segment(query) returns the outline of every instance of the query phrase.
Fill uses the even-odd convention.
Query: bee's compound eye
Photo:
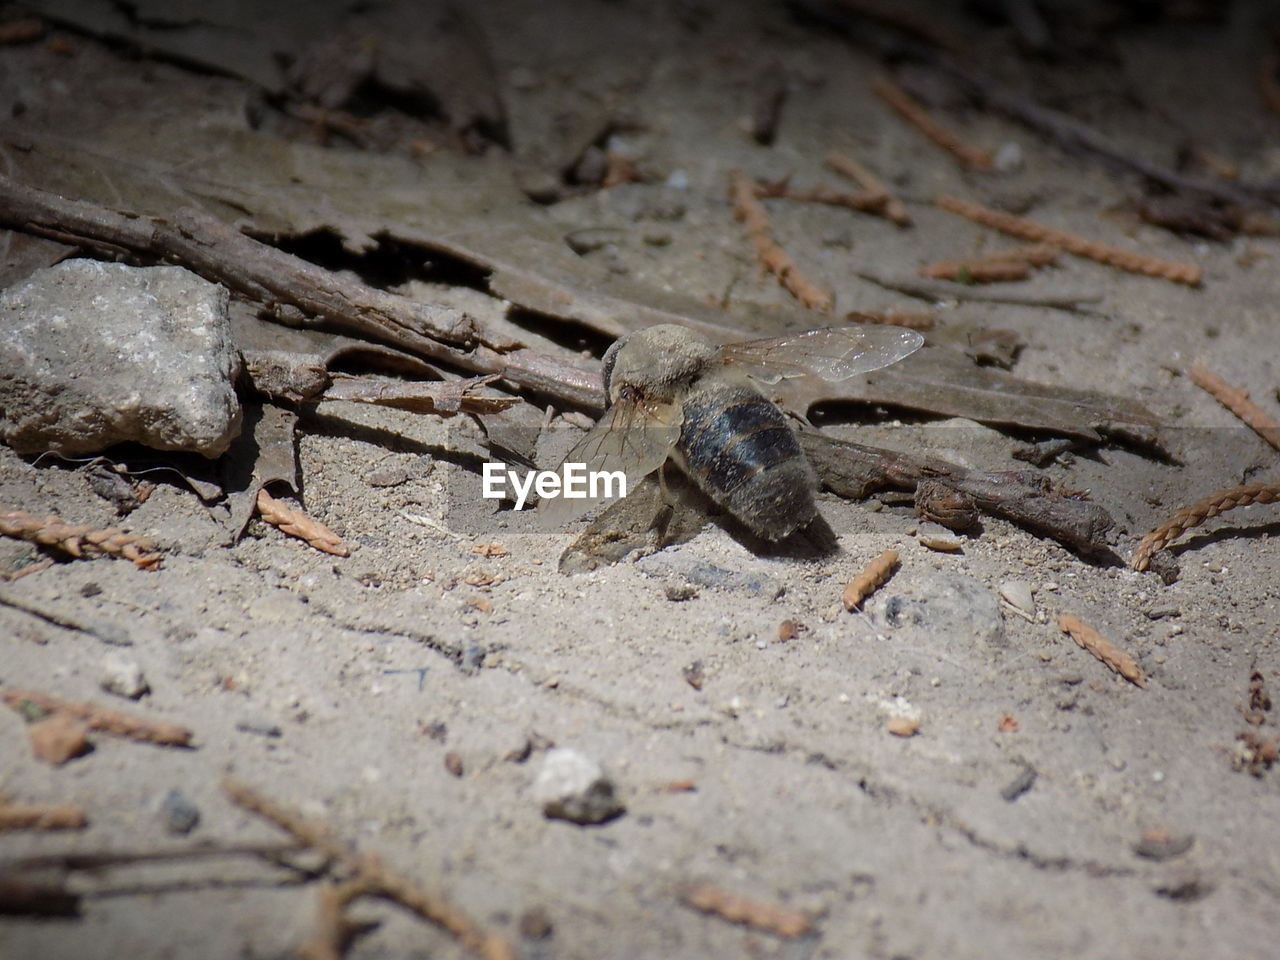
[[[604,355],[602,363],[603,384],[605,393],[605,404],[607,409],[610,403],[612,379],[613,374],[619,352],[626,342],[630,335],[625,335],[612,343]]]

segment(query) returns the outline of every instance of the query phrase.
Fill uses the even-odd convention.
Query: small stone
[[[135,660],[115,654],[106,656],[103,663],[104,672],[99,682],[100,687],[105,691],[132,700],[137,700],[149,691],[149,685],[141,667]]]
[[[598,763],[578,751],[568,748],[555,748],[548,752],[533,787],[535,797],[548,818],[557,818],[580,824],[596,824],[605,822],[621,814],[625,809],[616,796],[615,785]]]
[[[886,726],[887,731],[892,735],[905,738],[915,736],[920,730],[920,721],[915,718],[904,716],[894,716],[889,719]]]
[[[998,588],[999,596],[1016,610],[1029,616],[1034,614],[1036,608],[1031,585],[1027,582],[1022,580],[1006,580]]]
[[[241,407],[232,382],[240,363],[228,318],[228,290],[175,265],[143,268],[78,258],[34,273],[26,280],[0,292],[0,370],[0,438],[20,453],[55,451],[64,455],[95,453],[119,442],[136,442],[156,449],[196,452],[212,458],[224,453],[241,428]]]
[[[1191,834],[1176,836],[1172,835],[1161,829],[1152,829],[1145,831],[1134,847],[1134,852],[1138,855],[1152,860],[1161,861],[1177,857],[1188,851],[1194,842],[1194,838]]]
[[[463,777],[464,769],[464,764],[461,755],[454,751],[449,751],[444,755],[443,762],[448,773],[457,778]]]
[[[199,823],[201,815],[196,805],[177,788],[171,790],[160,800],[159,811],[166,830],[172,834],[183,835],[190,833]]]
[[[1015,141],[1006,141],[997,148],[993,161],[993,168],[1000,173],[1011,173],[1020,170],[1024,164],[1024,155],[1020,144]]]
[[[917,533],[917,541],[927,548],[939,552],[957,553],[963,551],[963,539],[952,531],[936,523],[930,522],[920,523]]]
[[[667,600],[674,602],[682,602],[695,598],[699,595],[697,589],[688,583],[668,585],[665,589],[665,595]]]
[[[1001,797],[1007,802],[1013,802],[1032,788],[1038,776],[1037,771],[1030,765],[1024,763],[1022,769],[1016,777],[1001,789]]]
[[[54,713],[29,725],[27,731],[35,759],[57,766],[86,753],[91,748],[87,736],[87,726],[82,722],[62,713]]]
[[[405,483],[408,479],[408,469],[399,464],[392,463],[379,466],[370,471],[366,476],[366,482],[371,486],[377,488],[385,488],[394,487]]]

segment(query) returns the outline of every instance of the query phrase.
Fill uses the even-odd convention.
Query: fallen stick
[[[1202,281],[1202,271],[1198,264],[1172,261],[1090,240],[1078,234],[1045,225],[1035,221],[994,210],[973,202],[947,195],[941,195],[935,200],[939,207],[974,222],[1008,234],[1038,243],[1049,243],[1070,253],[1131,272],[1160,278],[1197,287]]]
[[[875,93],[930,140],[955,156],[963,164],[974,169],[989,169],[993,163],[992,151],[975,147],[967,143],[957,135],[934,120],[923,106],[898,85],[882,74],[874,78],[872,86]]]
[[[877,214],[885,211],[888,201],[887,195],[868,192],[855,194],[833,190],[821,185],[804,189],[792,187],[785,180],[774,183],[755,184],[755,196],[762,198],[779,198],[802,202],[809,202],[844,207],[858,211]]]
[[[873,560],[855,577],[847,584],[842,594],[842,601],[846,610],[851,612],[859,607],[865,599],[880,586],[887,581],[898,564],[899,556],[895,549],[887,549]]]
[[[834,303],[829,295],[806,277],[791,258],[770,235],[771,225],[766,210],[758,198],[756,183],[739,169],[730,172],[730,194],[736,220],[742,222],[755,248],[757,257],[764,268],[776,276],[780,284],[807,308],[823,313],[830,313]]]
[[[789,909],[751,899],[727,892],[709,883],[702,883],[688,888],[681,892],[680,899],[687,906],[701,912],[718,916],[728,921],[787,938],[803,937],[813,929],[813,917],[805,911]]]
[[[0,831],[30,829],[47,831],[81,829],[87,825],[87,816],[82,808],[74,805],[24,805],[0,803]]]
[[[271,496],[265,489],[258,489],[256,503],[259,515],[264,521],[277,527],[287,535],[301,539],[317,550],[341,557],[349,556],[350,550],[339,536],[323,524],[311,518],[304,513]]]
[[[1070,292],[1009,291],[980,289],[953,284],[933,281],[906,274],[892,274],[866,268],[855,270],[856,275],[879,286],[932,302],[959,300],[1010,304],[1061,309],[1071,311],[1084,311],[1088,304],[1097,303],[1103,300],[1103,294],[1094,291]]]
[[[1058,248],[1050,244],[1040,243],[992,252],[976,257],[939,261],[921,267],[918,272],[922,277],[963,282],[998,282],[1024,279],[1033,267],[1038,268],[1055,263],[1059,253]]]
[[[388,868],[374,855],[358,855],[339,839],[332,827],[310,821],[294,810],[269,798],[236,780],[229,778],[223,781],[224,790],[233,802],[250,812],[267,819],[303,845],[321,851],[353,874],[349,886],[335,889],[322,904],[322,920],[329,928],[320,930],[308,941],[323,949],[324,936],[332,931],[333,915],[326,911],[338,909],[359,896],[372,895],[393,901],[450,933],[468,950],[486,960],[515,960],[515,949],[501,936],[484,931],[463,911]]]
[[[87,245],[113,253],[129,252],[159,261],[177,263],[252,300],[266,304],[293,326],[316,326],[323,322],[344,333],[396,347],[423,358],[439,361],[476,374],[501,374],[503,379],[574,407],[602,409],[603,397],[598,376],[550,355],[527,349],[512,349],[509,341],[489,337],[460,311],[421,304],[408,298],[378,290],[257,241],[202,212],[186,208],[167,221],[117,212],[95,204],[64,198],[0,176],[0,225],[40,236],[58,236],[63,243]]]
[[[922,480],[937,479],[970,496],[981,510],[1010,520],[1048,536],[1084,554],[1103,557],[1111,555],[1105,536],[1115,523],[1105,509],[1093,501],[1073,499],[1058,492],[1049,477],[1034,470],[979,473],[938,458],[922,458],[833,438],[811,430],[797,432],[801,446],[823,485],[840,496],[860,500],[885,487],[914,491]]]
[[[1193,364],[1188,370],[1188,375],[1195,384],[1207,392],[1274,448],[1280,451],[1280,424],[1252,400],[1247,390],[1233,386],[1203,366]]]
[[[913,221],[902,202],[889,191],[887,187],[871,170],[852,158],[833,152],[827,156],[826,161],[828,166],[857,183],[869,195],[876,198],[883,197],[883,208],[880,212],[887,218],[900,226],[910,226]]]
[[[163,556],[150,540],[112,528],[99,529],[88,525],[72,525],[54,515],[39,518],[19,510],[0,513],[0,535],[21,539],[57,549],[78,559],[90,554],[97,554],[121,557],[131,560],[139,569],[152,569],[158,565]]]
[[[46,714],[60,713],[82,722],[91,730],[159,745],[189,747],[194,736],[191,730],[179,725],[153,721],[117,711],[103,708],[91,703],[68,701],[36,690],[9,688],[0,697],[4,703],[19,713],[28,713],[32,708]]]
[[[1138,572],[1148,569],[1152,557],[1185,532],[1227,511],[1256,503],[1266,504],[1280,502],[1280,480],[1247,484],[1231,488],[1215,491],[1193,504],[1180,510],[1172,517],[1147,534],[1139,544],[1130,562],[1131,568]]]
[[[1140,688],[1146,688],[1146,676],[1135,660],[1073,614],[1061,614],[1058,621],[1059,628],[1072,637],[1075,642],[1109,668]]]

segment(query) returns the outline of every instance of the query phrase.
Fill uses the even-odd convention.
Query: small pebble
[[[546,817],[566,820],[578,824],[596,824],[605,822],[623,813],[625,808],[616,795],[616,787],[599,763],[578,751],[567,748],[554,748],[548,752],[533,787],[534,795]]]
[[[27,730],[33,753],[37,759],[55,766],[62,764],[89,751],[90,747],[86,725],[64,713],[55,713],[30,724]]]
[[[100,686],[104,691],[129,699],[136,700],[149,691],[149,685],[140,666],[136,661],[117,654],[107,655],[103,662],[104,672],[99,682]]]
[[[1139,856],[1158,861],[1163,861],[1179,856],[1189,850],[1195,840],[1191,834],[1174,836],[1161,829],[1146,830],[1134,847],[1134,852]]]
[[[408,481],[408,470],[400,464],[388,463],[375,468],[366,475],[366,482],[371,486],[377,488],[385,488],[397,486]]]
[[[993,161],[994,169],[1001,173],[1011,173],[1020,170],[1024,164],[1024,155],[1020,144],[1014,141],[1006,141],[997,148]]]
[[[915,736],[920,730],[920,721],[914,718],[903,716],[890,717],[886,725],[887,731],[892,735],[905,738]]]
[[[1032,788],[1038,776],[1037,771],[1027,763],[1018,775],[1001,790],[1001,797],[1007,802],[1013,802]]]
[[[464,770],[464,766],[462,758],[456,751],[449,751],[444,756],[443,760],[445,768],[451,775],[458,778],[462,777]]]
[[[1013,608],[1029,616],[1034,614],[1036,609],[1031,586],[1028,582],[1021,580],[1007,580],[1001,584],[998,590],[1000,596]]]
[[[199,822],[201,815],[199,809],[179,789],[171,789],[161,800],[159,811],[167,831],[173,834],[182,835],[190,833]]]
[[[952,531],[936,523],[930,522],[920,523],[916,534],[918,542],[927,548],[935,551],[953,553],[962,552],[963,546],[963,539]]]

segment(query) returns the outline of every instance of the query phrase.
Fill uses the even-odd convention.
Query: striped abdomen
[[[751,387],[738,383],[709,381],[696,385],[683,402],[683,427],[676,449],[682,467],[712,499],[726,508],[756,534],[770,540],[780,540],[811,521],[816,514],[812,493],[817,484],[814,474],[782,412]]]

